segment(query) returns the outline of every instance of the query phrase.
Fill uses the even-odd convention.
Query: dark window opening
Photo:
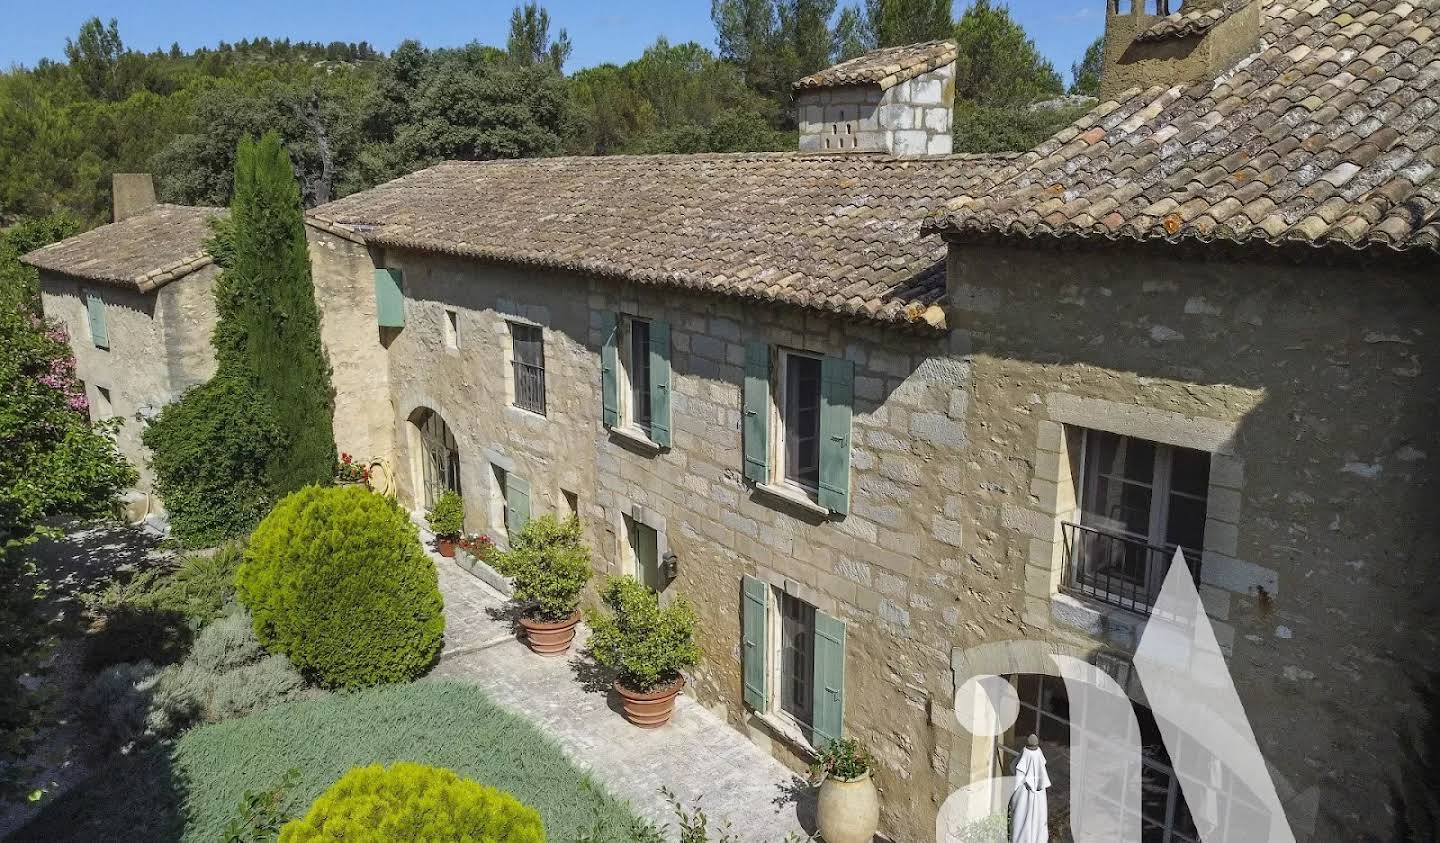
[[[805,726],[811,725],[813,718],[814,640],[815,608],[791,595],[781,593],[781,600],[781,709]]]
[[[816,358],[790,353],[786,358],[784,390],[785,472],[786,479],[813,493],[818,491],[819,481],[821,362]]]
[[[630,323],[630,365],[628,373],[631,397],[631,422],[648,432],[652,422],[650,351],[650,323],[642,320],[632,319]]]
[[[542,415],[546,414],[544,354],[542,329],[537,326],[516,324],[512,323],[511,327],[513,347],[514,387],[514,406]]]

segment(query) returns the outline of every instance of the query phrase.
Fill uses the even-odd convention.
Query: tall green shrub
[[[304,818],[290,822],[281,830],[280,843],[322,843],[329,841],[383,842],[461,840],[483,843],[545,843],[545,829],[538,813],[505,792],[459,776],[449,770],[400,761],[387,769],[378,764],[351,769],[314,803]]]
[[[218,322],[213,339],[220,373],[246,379],[274,410],[286,447],[267,452],[270,484],[281,495],[311,484],[330,483],[336,462],[331,415],[329,370],[322,347],[299,191],[290,162],[277,133],[271,131],[257,141],[246,137],[238,147],[235,168],[235,188],[230,217],[210,247],[224,267],[216,288]]]
[[[152,465],[156,475],[156,490],[164,500],[173,534],[189,547],[210,547],[247,532],[262,518],[275,498],[268,470],[273,453],[282,449],[285,437],[270,406],[246,380],[223,372],[210,381],[187,391],[180,400],[166,406],[142,436],[145,444],[152,452]]]
[[[441,645],[444,624],[437,572],[421,546],[415,526],[393,500],[355,487],[308,487],[283,499],[255,530],[237,574],[237,592],[242,603],[252,611],[256,635],[269,651],[285,653],[298,668],[331,687],[358,687],[413,679],[432,665]]]

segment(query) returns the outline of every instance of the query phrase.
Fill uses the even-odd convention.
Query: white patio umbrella
[[[1011,798],[1011,843],[1049,843],[1047,796],[1045,792],[1051,785],[1046,768],[1046,761],[1039,747],[1038,737],[1032,734],[1013,768],[1017,786]]]

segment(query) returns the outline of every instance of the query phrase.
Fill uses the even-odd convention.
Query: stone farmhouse
[[[126,420],[116,437],[120,450],[141,473],[136,491],[126,499],[127,510],[136,520],[163,511],[163,503],[151,493],[153,480],[147,453],[140,440],[143,424],[189,388],[210,379],[215,367],[210,340],[216,318],[214,284],[219,271],[205,250],[210,220],[228,213],[227,209],[156,204],[152,178],[145,174],[115,174],[113,186],[113,222],[26,255],[23,260],[39,270],[43,312],[66,327],[94,420],[116,417]]]
[[[944,42],[880,51],[799,81],[800,152],[444,163],[310,211],[312,265],[333,377],[337,447],[386,461],[399,499],[418,510],[448,487],[464,494],[469,528],[503,540],[533,514],[577,514],[589,532],[599,573],[629,574],[698,606],[705,658],[688,691],[788,764],[804,764],[814,745],[844,732],[876,752],[885,833],[897,841],[933,840],[937,809],[954,790],[1001,775],[1024,735],[1038,733],[1051,759],[1053,808],[1064,811],[1072,721],[1065,686],[1044,663],[1018,663],[989,645],[1018,640],[1101,667],[1132,695],[1145,746],[1142,818],[1146,841],[1197,841],[1197,827],[1227,828],[1261,808],[1234,781],[1179,782],[1156,720],[1129,662],[1178,548],[1200,593],[1289,819],[1303,840],[1387,836],[1393,762],[1418,714],[1414,687],[1433,667],[1437,457],[1440,206],[1440,6],[1421,0],[1192,0],[1179,9],[1108,0],[1103,104],[1024,155],[950,155],[954,46]],[[954,717],[957,688],[987,673],[1011,677],[1021,704],[1017,725],[1000,739],[971,735]],[[80,319],[76,282],[46,269],[47,307]]]

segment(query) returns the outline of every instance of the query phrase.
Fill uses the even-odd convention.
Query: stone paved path
[[[441,661],[430,676],[472,682],[486,690],[497,703],[529,719],[555,739],[571,759],[615,795],[630,802],[637,812],[678,838],[671,811],[658,790],[664,784],[687,806],[698,804],[708,814],[713,840],[727,819],[740,843],[781,843],[789,833],[803,839],[807,833],[800,819],[813,829],[813,795],[798,787],[793,773],[683,693],[678,700],[673,721],[667,727],[649,732],[626,724],[602,679],[576,651],[563,658],[535,657],[514,634],[507,599],[451,561],[435,556],[445,599],[446,639]]]

